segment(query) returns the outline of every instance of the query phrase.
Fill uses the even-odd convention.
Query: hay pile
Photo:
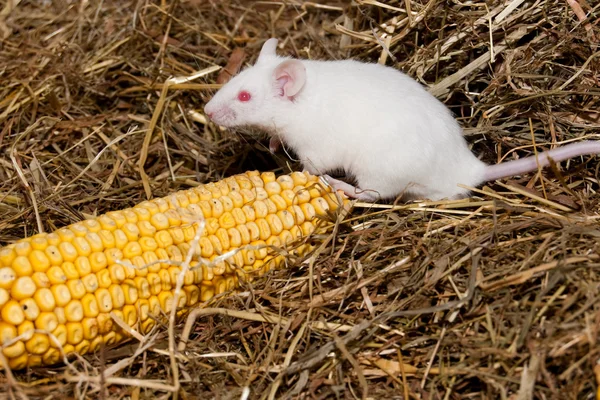
[[[299,167],[282,154],[272,158],[263,141],[207,125],[201,109],[215,91],[218,66],[226,66],[235,47],[243,48],[248,63],[254,60],[264,39],[278,37],[285,53],[305,58],[378,60],[401,69],[430,87],[459,117],[475,153],[492,162],[531,155],[535,149],[546,149],[569,140],[600,136],[599,4],[582,0],[515,0],[502,2],[382,1],[329,2],[216,0],[144,1],[7,1],[0,12],[0,240],[2,245],[42,230],[49,231],[88,216],[133,205],[151,194],[157,196],[250,169],[284,172]],[[165,328],[138,342],[72,361],[72,365],[0,375],[1,398],[166,398],[177,386],[180,399],[241,398],[570,399],[593,398],[596,386],[593,372],[600,355],[600,282],[599,177],[597,157],[583,157],[522,179],[489,185],[468,201],[369,206],[360,204],[336,234],[322,240],[323,245],[310,257],[246,286],[242,294],[213,300],[207,307],[238,311],[230,315],[214,312],[197,319],[175,377],[170,366]],[[198,74],[196,80],[166,85],[168,78]]]

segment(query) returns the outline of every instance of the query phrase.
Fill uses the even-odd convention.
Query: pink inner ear
[[[304,66],[300,60],[286,60],[277,66],[274,72],[275,79],[277,80],[277,86],[280,91],[278,95],[291,98],[298,94],[304,85],[306,80],[306,71]]]
[[[290,78],[288,75],[286,75],[279,77],[277,80],[277,87],[279,91],[278,95],[281,97],[285,96],[285,90],[284,88]]]

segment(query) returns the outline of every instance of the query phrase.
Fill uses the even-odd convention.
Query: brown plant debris
[[[280,38],[280,53],[315,59],[354,58],[393,65],[423,83],[455,112],[475,153],[490,163],[521,157],[574,140],[600,138],[600,60],[598,47],[600,2],[578,0],[527,0],[448,2],[437,0],[274,1],[218,0],[31,1],[5,0],[0,6],[0,244],[5,244],[40,231],[50,231],[89,216],[124,208],[146,199],[253,169],[281,173],[300,168],[282,151],[272,156],[264,138],[221,129],[207,122],[202,109],[219,85],[256,58],[263,42],[272,35]],[[599,172],[597,157],[580,157],[519,179],[474,188],[474,197],[469,200],[388,205],[358,205],[331,235],[315,237],[318,249],[303,259],[288,259],[289,267],[246,285],[241,292],[211,299],[184,329],[185,321],[176,326],[177,353],[170,345],[165,325],[146,336],[135,335],[128,344],[70,360],[68,365],[0,373],[0,398],[79,399],[146,399],[175,397],[183,399],[367,398],[374,399],[593,399],[599,384],[600,275]]]

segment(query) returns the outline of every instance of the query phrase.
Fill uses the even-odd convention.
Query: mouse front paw
[[[361,201],[368,202],[374,202],[380,198],[375,192],[371,192],[365,191],[340,180],[334,178],[328,175],[322,175],[321,179],[327,184],[335,191],[341,191],[347,196]]]

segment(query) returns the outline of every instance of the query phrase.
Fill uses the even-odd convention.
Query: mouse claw
[[[320,176],[320,181],[324,182],[335,191],[342,191],[347,197],[366,202],[374,202],[378,200],[379,196],[371,192],[368,192],[360,189],[340,180],[334,178],[328,175],[324,175]]]

